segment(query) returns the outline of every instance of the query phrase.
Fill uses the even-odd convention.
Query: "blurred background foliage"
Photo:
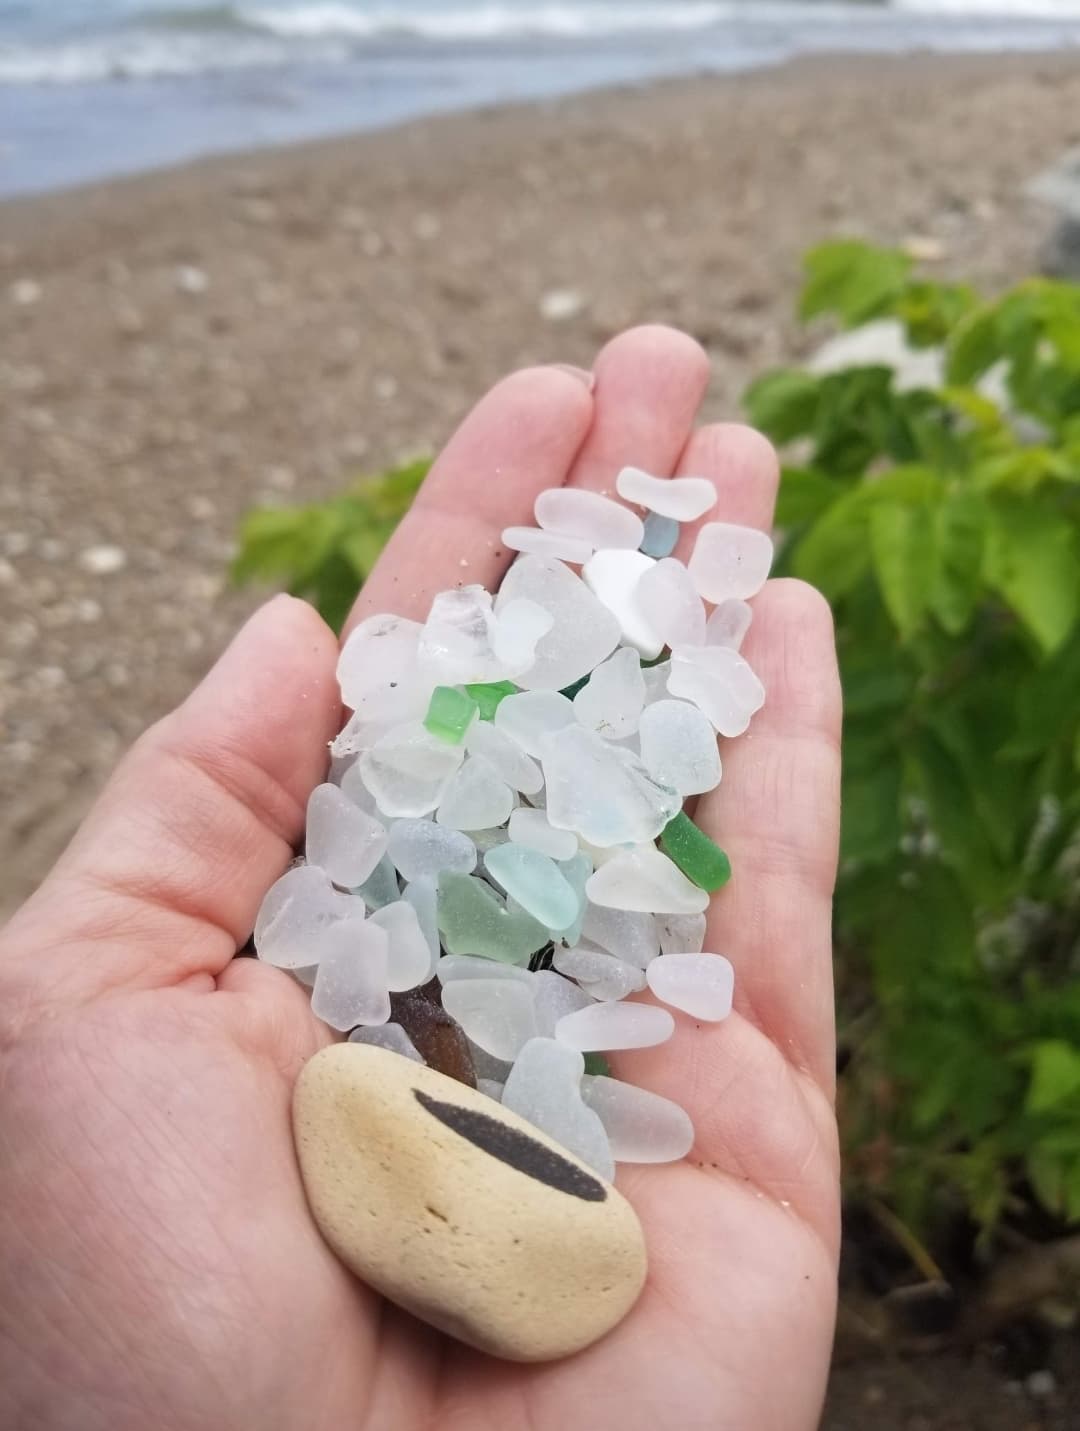
[[[746,394],[746,413],[787,456],[778,509],[778,571],[806,578],[826,593],[835,614],[846,704],[842,859],[836,911],[842,1122],[849,1196],[876,1206],[916,1245],[942,1246],[959,1221],[988,1252],[1007,1222],[1049,1237],[1080,1218],[1080,478],[1080,286],[1034,279],[989,302],[966,285],[925,281],[904,254],[836,241],[808,254],[801,315],[873,334],[886,321],[903,342],[905,360],[866,361],[865,352],[827,371],[784,369],[765,374]],[[387,538],[411,500],[428,466],[421,461],[362,482],[329,503],[253,512],[245,521],[234,577],[286,584],[338,626]]]

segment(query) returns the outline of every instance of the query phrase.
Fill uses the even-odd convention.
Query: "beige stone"
[[[555,1359],[582,1349],[614,1327],[632,1307],[645,1281],[646,1257],[642,1229],[629,1203],[609,1184],[529,1123],[472,1089],[381,1047],[343,1043],[324,1049],[306,1064],[296,1084],[293,1109],[295,1140],[309,1204],[324,1237],[342,1261],[364,1281],[418,1317],[481,1350],[519,1362]]]

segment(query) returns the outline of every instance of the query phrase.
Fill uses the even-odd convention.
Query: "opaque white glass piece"
[[[730,598],[748,599],[756,594],[767,581],[773,558],[773,543],[768,535],[754,528],[725,523],[714,522],[704,525],[700,530],[688,564],[688,570],[700,595],[709,601],[718,604]]]
[[[704,1022],[720,1022],[731,1012],[734,983],[734,971],[729,961],[723,956],[711,953],[683,953],[662,956],[653,962],[646,971],[649,987],[658,999]]]
[[[537,496],[534,509],[537,525],[545,530],[576,537],[597,547],[636,549],[642,541],[643,527],[640,517],[621,504],[599,494],[581,488],[560,487],[545,490]]]
[[[706,478],[693,477],[659,478],[633,467],[625,467],[616,478],[616,491],[625,500],[680,522],[694,521],[705,515],[716,505],[717,497],[715,485]]]

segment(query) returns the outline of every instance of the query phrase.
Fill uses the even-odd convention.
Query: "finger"
[[[755,527],[767,531],[771,528],[779,480],[779,462],[772,444],[754,429],[735,423],[720,423],[701,427],[690,436],[677,465],[676,475],[705,477],[713,483],[717,497],[716,507],[697,521],[682,525],[675,555],[684,562],[690,558],[700,527],[707,522],[720,521]]]
[[[320,1049],[343,1038],[311,1014],[310,991],[287,973],[256,958],[243,957],[231,960],[215,980],[218,996],[214,1002],[214,1013],[225,1021],[234,1039],[255,1054],[271,1054],[287,1081],[291,1083],[304,1063]]]
[[[831,907],[838,852],[841,700],[831,616],[827,603],[814,589],[794,580],[770,582],[757,600],[744,652],[766,687],[766,702],[746,736],[724,744],[724,775],[720,787],[698,803],[696,822],[728,852],[734,870],[731,882],[712,903],[706,947],[730,957],[736,970],[736,1008],[771,1039],[791,1063],[806,1069],[830,1095],[834,1077],[834,1035],[831,928]]]
[[[340,720],[334,636],[308,605],[280,596],[255,613],[189,700],[137,740],[48,880],[5,929],[0,948],[0,979],[15,981],[28,1000],[78,1002],[111,987],[172,985],[201,972],[218,975],[250,932],[262,894],[287,865],[302,830],[307,796],[325,771],[327,743]]]
[[[832,1104],[835,1059],[831,958],[831,900],[838,844],[840,695],[829,609],[820,595],[800,582],[772,581],[756,600],[755,619],[746,643],[747,656],[766,684],[768,700],[746,736],[724,744],[724,778],[717,790],[700,800],[694,818],[731,856],[733,880],[711,903],[705,949],[728,956],[735,968],[735,1012],[722,1024],[707,1024],[678,1014],[675,1039],[659,1048],[614,1058],[617,1075],[671,1098],[686,1108],[696,1127],[693,1161],[772,1197],[813,1224],[830,1248],[836,1237],[837,1150]]]
[[[623,466],[634,465],[660,476],[670,475],[684,447],[709,380],[709,361],[703,349],[689,336],[664,326],[649,326],[633,329],[614,338],[600,353],[595,364],[594,414],[590,432],[568,475],[570,485],[614,494],[615,479]]]
[[[358,621],[375,612],[388,612],[424,620],[434,594],[460,584],[477,583],[494,590],[514,554],[502,546],[501,533],[506,526],[532,524],[535,496],[545,488],[562,485],[593,418],[590,375],[563,367],[522,370],[501,382],[472,410],[442,452],[361,592],[344,630],[346,634]]]

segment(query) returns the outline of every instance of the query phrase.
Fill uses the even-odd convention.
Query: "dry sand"
[[[0,207],[0,810],[0,911],[33,887],[125,745],[192,685],[257,597],[225,590],[225,568],[238,518],[254,504],[327,495],[355,473],[438,444],[484,386],[515,365],[543,359],[587,363],[598,344],[627,324],[653,319],[684,326],[711,350],[715,377],[708,414],[733,415],[748,375],[807,348],[791,319],[801,250],[827,234],[854,233],[889,242],[927,240],[943,254],[939,265],[996,286],[1031,269],[1051,220],[1022,194],[1025,181],[1080,137],[1080,63],[1062,58],[821,60],[729,79],[698,79],[419,122],[395,131],[243,156]]]

